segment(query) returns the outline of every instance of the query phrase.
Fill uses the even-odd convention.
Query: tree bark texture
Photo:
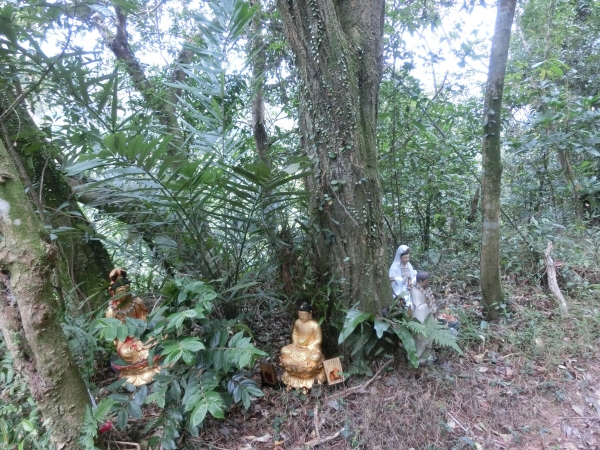
[[[503,302],[504,296],[501,288],[499,243],[500,239],[500,203],[502,164],[501,159],[501,142],[500,138],[502,101],[503,90],[512,24],[515,10],[516,0],[499,0],[497,6],[497,15],[492,45],[484,105],[484,133],[482,149],[482,165],[483,171],[481,183],[482,199],[482,228],[480,265],[481,275],[481,284],[483,300],[488,316],[492,317],[498,313],[496,306]]]
[[[51,419],[52,439],[58,450],[77,448],[76,443],[86,407],[89,401],[85,385],[69,351],[68,344],[57,316],[57,306],[52,295],[51,276],[53,261],[57,256],[56,248],[50,244],[47,233],[36,216],[26,195],[18,173],[4,146],[0,143],[0,273],[0,325],[7,346],[13,357],[15,369],[23,374],[28,379],[30,391],[45,419]]]
[[[62,285],[74,291],[79,301],[92,298],[90,305],[93,309],[106,301],[107,275],[113,267],[109,254],[100,241],[90,236],[82,230],[90,226],[76,201],[73,192],[48,149],[51,145],[45,138],[29,114],[23,103],[8,115],[2,124],[2,139],[11,150],[11,157],[23,170],[18,171],[21,179],[27,179],[30,192],[45,226],[73,228],[77,232],[59,236],[58,241]],[[8,99],[14,98],[14,93],[7,88],[4,93]],[[0,112],[4,112],[7,105],[0,104]],[[30,158],[30,164],[26,164],[27,158]],[[33,152],[29,148],[37,148]]]
[[[340,283],[345,303],[349,305],[359,301],[361,310],[377,313],[391,301],[392,295],[387,276],[389,262],[386,236],[384,230],[381,203],[381,187],[377,167],[376,128],[378,96],[382,73],[382,41],[385,0],[276,0],[283,22],[286,38],[295,55],[297,72],[299,79],[299,123],[302,149],[312,161],[314,171],[308,182],[314,221],[320,231],[316,257],[325,263]]]

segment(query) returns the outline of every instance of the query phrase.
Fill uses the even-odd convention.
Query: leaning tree
[[[51,275],[54,259],[58,258],[56,246],[52,245],[47,232],[36,215],[27,197],[16,167],[12,162],[4,146],[0,141],[0,328],[5,342],[13,358],[14,369],[26,377],[32,395],[44,418],[49,420],[52,431],[51,437],[57,449],[76,448],[79,432],[89,400],[84,382],[72,357],[58,317],[58,308],[52,292]]]

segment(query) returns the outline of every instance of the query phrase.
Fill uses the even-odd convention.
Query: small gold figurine
[[[115,340],[117,356],[127,364],[123,365],[111,362],[113,369],[119,373],[119,378],[126,378],[128,382],[136,386],[140,386],[151,382],[155,374],[160,372],[160,366],[148,363],[149,350],[155,345],[154,341],[145,344],[131,336],[127,336],[124,341]],[[109,292],[112,298],[105,313],[105,317],[112,318],[125,322],[127,317],[145,320],[148,314],[148,310],[143,301],[139,297],[134,298],[129,291],[130,282],[124,269],[117,268],[112,270],[109,276],[110,282]],[[158,362],[159,356],[154,356],[154,362]]]
[[[292,335],[292,344],[286,346],[281,349],[280,356],[280,363],[285,371],[282,377],[282,382],[288,386],[288,390],[292,388],[297,388],[310,389],[313,385],[315,381],[321,384],[326,380],[323,364],[324,357],[321,351],[322,334],[320,326],[316,321],[312,319],[312,308],[307,302],[303,302],[298,309],[298,318],[295,322]]]

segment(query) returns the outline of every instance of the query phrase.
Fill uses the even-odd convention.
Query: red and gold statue
[[[115,338],[117,354],[124,364],[111,363],[112,368],[119,373],[119,378],[126,378],[128,382],[136,386],[140,386],[151,382],[155,374],[160,372],[160,367],[156,363],[160,357],[155,355],[153,364],[148,363],[149,350],[155,345],[154,341],[145,344],[131,336],[127,336],[123,342]],[[109,292],[112,298],[104,317],[113,318],[125,322],[127,317],[145,320],[148,314],[148,310],[142,299],[133,296],[130,291],[130,282],[127,278],[126,270],[119,268],[114,268],[109,275],[110,283]]]

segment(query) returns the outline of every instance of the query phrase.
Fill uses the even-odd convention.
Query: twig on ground
[[[375,374],[369,381],[362,385],[354,386],[339,394],[335,394],[327,399],[329,400],[336,400],[341,399],[365,389],[378,378],[381,373],[393,360],[388,360]]]
[[[560,417],[560,420],[568,420],[577,419],[596,420],[600,420],[600,417],[585,417],[575,416],[573,417]]]
[[[447,414],[460,426],[463,430],[463,431],[467,432],[467,429],[464,427],[462,425],[451,413],[447,411]]]
[[[108,449],[111,449],[111,443],[113,444],[117,444],[118,446],[123,445],[127,447],[125,448],[131,449],[140,450],[141,448],[139,444],[131,442],[117,441],[109,441],[108,444]]]
[[[313,416],[314,422],[314,426],[315,434],[317,439],[320,439],[319,427],[318,422],[318,402],[315,403],[315,404]]]
[[[305,443],[304,442],[304,446],[313,447],[317,446],[335,439],[340,436],[340,435],[343,430],[343,428],[337,432],[332,435],[329,436],[321,439],[320,438],[316,439],[314,439]]]

